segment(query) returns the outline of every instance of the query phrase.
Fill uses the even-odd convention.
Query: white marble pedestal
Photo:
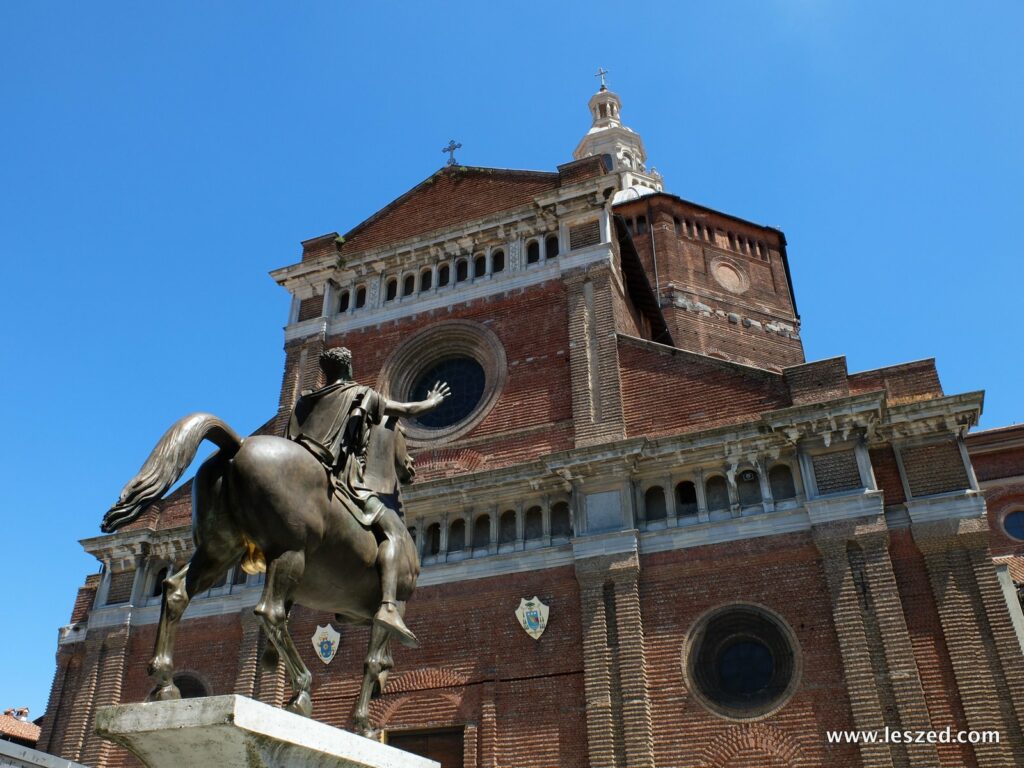
[[[322,768],[440,768],[438,763],[244,697],[227,695],[213,697],[123,705],[104,708],[97,713],[96,730],[99,735],[129,749],[150,768]]]

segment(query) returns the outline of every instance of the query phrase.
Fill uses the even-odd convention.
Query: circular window
[[[799,659],[795,639],[790,629],[780,618],[760,607],[741,605],[715,610],[701,619],[692,633],[686,652],[684,668],[691,689],[702,704],[717,714],[734,719],[751,719],[765,716],[782,706],[796,689]]]
[[[466,434],[484,419],[496,402],[507,376],[507,368],[504,350],[496,335],[484,325],[472,321],[450,320],[427,328],[400,345],[386,361],[379,375],[377,390],[392,400],[414,402],[423,400],[436,382],[446,382],[452,394],[435,410],[404,420],[410,447],[431,445]]]
[[[416,422],[426,428],[437,429],[451,426],[468,417],[477,407],[484,392],[486,377],[485,371],[478,361],[469,357],[454,357],[439,362],[420,375],[410,394],[410,401],[424,400],[436,382],[446,382],[449,386],[452,394],[437,408],[417,417]]]
[[[1024,540],[1024,511],[1014,511],[1006,515],[1003,520],[1003,527],[1007,534],[1016,539],[1020,540]]]

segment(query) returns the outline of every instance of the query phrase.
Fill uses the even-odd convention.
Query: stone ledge
[[[220,768],[403,768],[440,768],[438,763],[236,694],[176,701],[129,704],[103,708],[97,713],[96,730],[99,735],[132,751],[149,768],[181,768],[185,766],[216,766]]]

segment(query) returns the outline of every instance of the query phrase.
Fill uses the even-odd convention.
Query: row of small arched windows
[[[686,236],[692,239],[701,240],[717,244],[716,229],[701,222],[689,219],[673,218],[676,236],[680,236],[685,232]],[[764,242],[752,240],[727,230],[726,235],[729,249],[744,254],[767,260],[768,249]]]
[[[496,249],[488,255],[481,253],[456,259],[454,263],[454,282],[459,283],[503,272],[506,268],[506,258],[504,249]],[[385,282],[385,301],[394,301],[400,296],[405,297],[431,290],[434,286],[434,271],[429,267],[417,273],[409,273],[402,278],[392,277]],[[557,257],[559,253],[559,241],[557,235],[552,234],[543,239],[533,239],[526,244],[527,264],[534,264]],[[366,287],[361,285],[352,290],[344,289],[339,294],[337,311],[342,314],[351,308],[358,309],[365,307],[367,295]],[[452,281],[452,267],[448,262],[437,266],[437,288],[447,287]]]
[[[487,513],[481,513],[474,520],[468,541],[465,519],[459,518],[452,521],[448,528],[447,552],[458,552],[468,549],[483,549],[492,545],[491,516]],[[552,538],[567,538],[573,535],[568,502],[558,502],[550,508],[550,534]],[[542,507],[533,505],[524,513],[523,541],[539,540],[544,537]],[[512,544],[518,540],[516,510],[505,510],[498,519],[497,545]],[[423,554],[428,557],[441,553],[441,523],[434,523],[427,526],[423,544]]]
[[[783,501],[796,498],[796,489],[791,469],[788,465],[779,464],[771,468],[768,474],[770,492],[774,501]],[[740,472],[736,479],[737,502],[741,507],[763,503],[760,477],[756,471],[749,469]],[[706,511],[724,510],[732,506],[727,481],[723,475],[715,475],[705,480],[704,489]],[[696,515],[699,510],[697,490],[692,481],[682,481],[675,486],[675,500],[677,516]],[[667,516],[666,495],[662,486],[651,486],[645,491],[644,498],[645,519],[649,521],[663,519]]]

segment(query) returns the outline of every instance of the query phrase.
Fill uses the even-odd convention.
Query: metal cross
[[[453,166],[457,164],[454,154],[456,150],[462,147],[462,143],[456,143],[452,138],[446,147],[440,151],[450,153],[450,157],[446,164],[449,166]]]
[[[601,67],[600,66],[598,72],[593,76],[600,77],[601,81],[601,88],[606,89],[605,77],[609,72]]]

